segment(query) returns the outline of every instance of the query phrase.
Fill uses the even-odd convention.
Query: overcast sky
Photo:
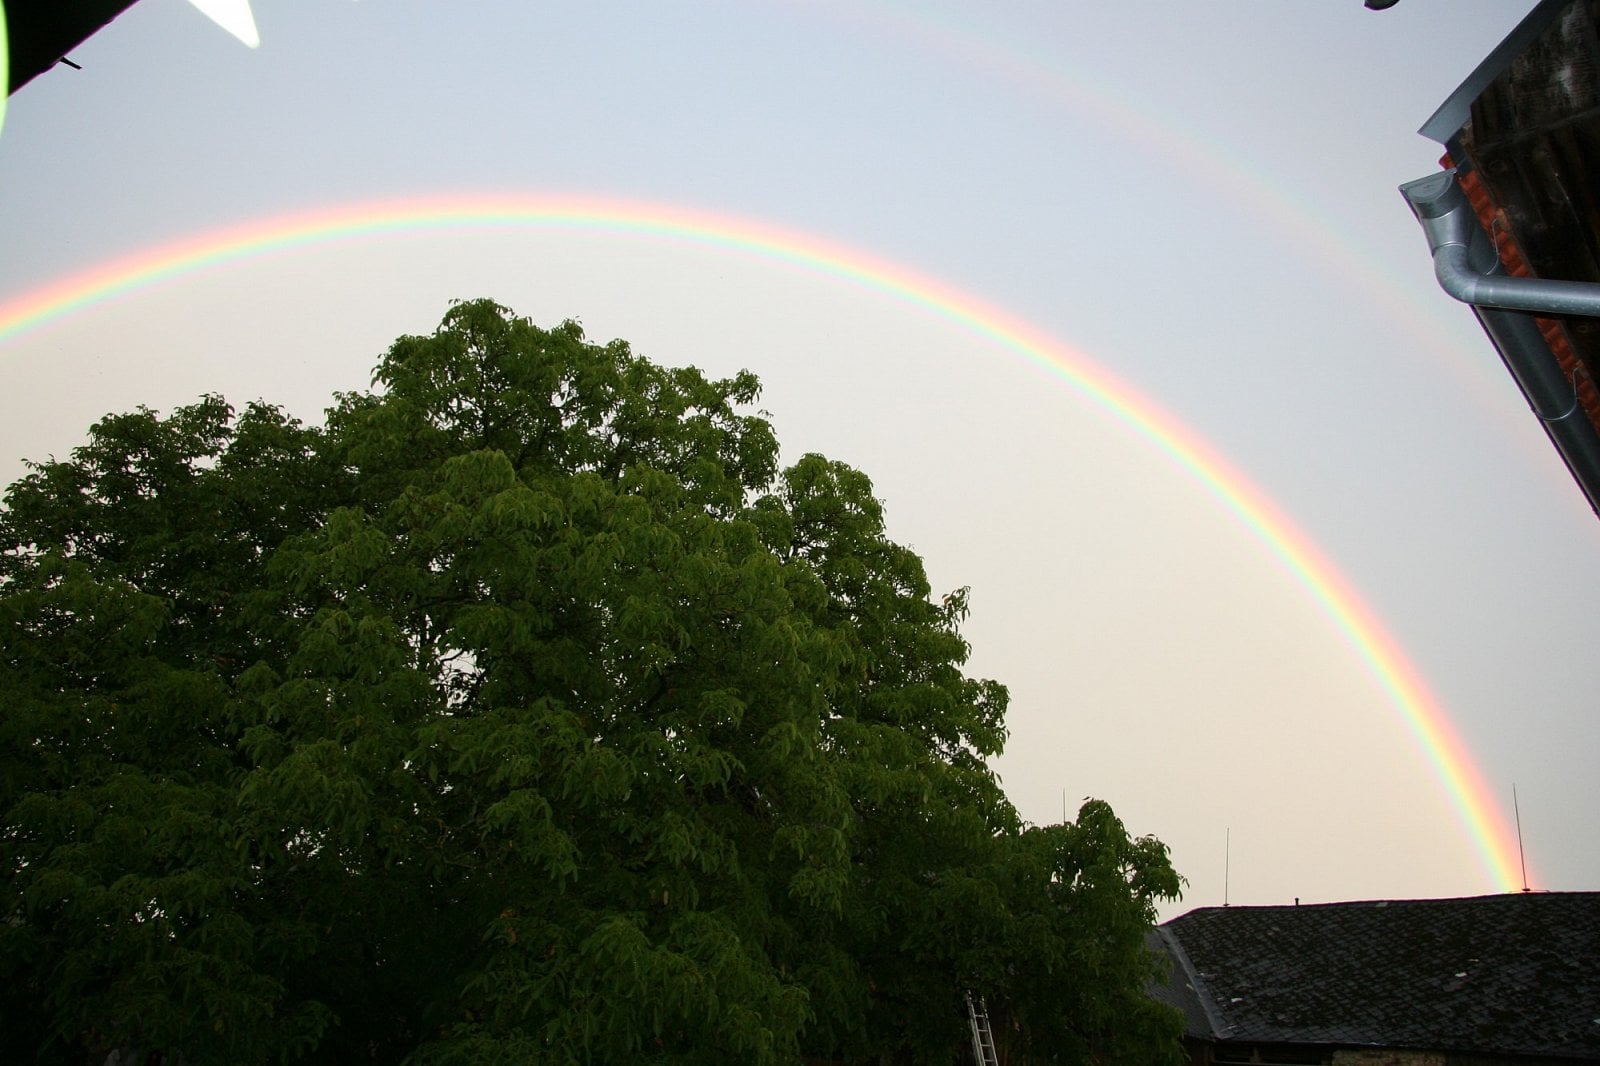
[[[1406,0],[1384,13],[1350,0],[937,3],[555,3],[310,0],[256,5],[262,46],[248,51],[180,0],[143,0],[11,100],[0,142],[0,299],[197,231],[377,198],[577,195],[736,218],[825,240],[913,270],[1011,315],[1136,388],[1206,441],[1310,537],[1386,627],[1442,704],[1509,819],[1515,784],[1534,888],[1600,890],[1600,724],[1591,664],[1600,639],[1600,528],[1472,318],[1434,285],[1424,241],[1395,187],[1436,169],[1439,148],[1413,132],[1533,5],[1532,0]],[[936,589],[972,586],[972,670],[1010,685],[1012,742],[998,769],[1025,817],[1047,823],[1092,794],[1171,846],[1192,906],[1468,894],[1495,890],[1451,798],[1373,672],[1296,575],[1202,483],[1100,406],[982,335],[885,293],[779,259],[610,228],[505,227],[366,237],[258,256],[136,291],[0,344],[0,480],[19,476],[23,457],[66,456],[94,417],[143,404],[167,410],[206,391],[274,401],[315,419],[334,390],[361,388],[390,339],[433,328],[451,298],[489,295],[546,324],[575,316],[596,341],[621,336],[655,361],[757,371],[787,454],[821,450],[872,475],[895,537],[924,555]]]

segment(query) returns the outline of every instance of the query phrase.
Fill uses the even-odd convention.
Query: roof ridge
[[[1161,928],[1194,914],[1225,911],[1301,911],[1320,908],[1350,908],[1368,906],[1461,904],[1472,902],[1559,896],[1573,897],[1588,896],[1600,896],[1600,890],[1567,890],[1531,889],[1462,896],[1434,897],[1397,897],[1328,901],[1309,903],[1231,904],[1195,907],[1162,923]]]

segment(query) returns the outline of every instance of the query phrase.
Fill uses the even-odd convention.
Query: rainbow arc
[[[1515,835],[1444,709],[1379,619],[1323,553],[1270,499],[1203,439],[1151,399],[1075,349],[991,304],[927,275],[862,250],[754,220],[696,211],[680,206],[597,198],[530,195],[454,195],[344,204],[304,213],[278,215],[190,235],[73,274],[0,303],[0,345],[63,317],[171,280],[234,262],[361,238],[472,229],[607,232],[665,238],[785,263],[884,295],[982,338],[1034,366],[1112,417],[1205,487],[1308,592],[1382,689],[1444,791],[1485,872],[1499,891],[1512,891],[1522,884]]]

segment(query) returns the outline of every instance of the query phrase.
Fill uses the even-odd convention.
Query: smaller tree
[[[1166,846],[1152,836],[1132,838],[1106,802],[1090,799],[1083,803],[1074,822],[1027,829],[1013,840],[995,880],[1004,886],[1011,908],[999,951],[988,961],[978,987],[992,988],[1028,1047],[1044,1053],[1044,1061],[1157,1064],[1181,1061],[1181,1019],[1146,993],[1151,981],[1164,976],[1162,960],[1147,950],[1144,941],[1156,918],[1156,903],[1179,898],[1182,881],[1171,867]]]

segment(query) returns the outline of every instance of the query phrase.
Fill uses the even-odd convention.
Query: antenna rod
[[[1520,822],[1520,812],[1515,783],[1513,783],[1513,792],[1514,810],[1516,825],[1523,886],[1521,890],[1525,893],[1531,891],[1528,885],[1522,833]]]
[[[1226,827],[1225,832],[1225,866],[1224,889],[1224,907],[1229,906],[1229,898],[1228,894],[1231,862],[1231,827]]]

